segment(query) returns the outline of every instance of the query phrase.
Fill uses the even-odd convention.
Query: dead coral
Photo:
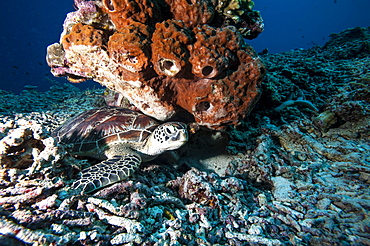
[[[293,93],[289,96],[288,100],[284,102],[279,106],[274,109],[278,112],[279,112],[285,109],[286,107],[296,105],[300,105],[310,109],[316,112],[320,111],[309,101],[305,99],[303,92],[300,92],[300,96],[297,97],[297,99],[293,100]]]
[[[210,206],[215,207],[219,205],[219,202],[217,197],[213,195],[214,191],[212,186],[208,184],[206,177],[203,177],[202,173],[197,170],[193,169],[188,171],[184,176],[177,180],[171,183],[171,187],[172,186],[179,189],[179,193],[182,198],[188,199],[193,202]]]
[[[2,220],[4,219],[0,220],[0,225],[2,229],[2,233],[1,234],[9,237],[13,237],[23,242],[31,244],[39,244],[44,245],[54,243],[56,242],[61,243],[66,242],[65,237],[60,237],[56,235],[50,234],[45,233],[40,231],[28,229],[22,226],[20,226],[8,220]],[[76,238],[77,240],[76,234],[72,235]]]
[[[30,174],[40,171],[42,165],[47,162],[51,162],[54,163],[59,160],[61,156],[54,144],[54,140],[51,138],[46,138],[45,134],[45,130],[42,125],[38,124],[33,121],[19,120],[13,127],[16,129],[10,129],[7,133],[0,141],[0,161],[2,168],[13,169],[13,168],[20,169],[26,169]]]
[[[70,245],[140,244],[147,245],[283,245],[367,245],[368,241],[370,172],[369,115],[361,113],[369,104],[366,80],[357,81],[359,68],[368,66],[368,59],[332,60],[326,61],[331,54],[337,54],[337,45],[326,49],[316,47],[306,51],[298,50],[264,57],[273,76],[266,77],[264,100],[256,109],[255,113],[236,127],[228,129],[234,133],[231,144],[237,154],[223,158],[224,152],[210,158],[216,167],[227,167],[228,177],[222,177],[212,172],[203,160],[216,154],[212,145],[221,144],[210,135],[197,133],[206,149],[190,148],[184,155],[191,155],[201,159],[208,173],[188,168],[197,161],[180,157],[178,169],[165,165],[159,160],[144,166],[129,180],[111,186],[87,197],[78,195],[69,186],[78,175],[78,169],[74,166],[90,165],[92,161],[82,160],[55,150],[56,144],[48,138],[48,132],[73,115],[96,106],[96,102],[103,94],[101,90],[80,91],[67,84],[52,87],[47,93],[27,90],[20,95],[0,91],[3,106],[0,118],[0,138],[5,138],[18,128],[32,130],[31,138],[41,141],[45,146],[45,159],[38,164],[31,164],[35,171],[7,167],[0,170],[0,197],[3,204],[0,208],[0,239],[3,244]],[[289,117],[273,110],[296,88],[303,89],[310,101],[328,113],[319,117],[326,121],[327,131],[318,128],[310,112],[291,110],[287,116],[297,113],[297,117],[282,123],[281,118]],[[357,101],[362,107],[353,107],[355,114],[350,115],[352,103]],[[217,206],[206,202],[207,198],[217,198]],[[251,66],[246,56],[242,59],[244,68]],[[9,152],[7,148],[6,157],[15,157],[20,152]],[[336,114],[336,106],[343,109],[342,114]],[[169,79],[179,83],[185,80],[174,78]],[[201,158],[197,155],[202,151],[207,153]],[[351,39],[350,44],[362,42]],[[332,113],[337,122],[332,124]],[[206,108],[207,103],[198,106]]]

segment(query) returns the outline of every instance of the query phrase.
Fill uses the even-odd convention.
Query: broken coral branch
[[[305,100],[304,94],[302,92],[298,92],[300,93],[300,96],[295,100],[292,99],[293,92],[288,98],[288,100],[284,102],[279,106],[275,108],[275,111],[279,112],[285,109],[286,107],[296,105],[301,105],[314,111],[317,112],[320,110],[310,102],[311,101]]]

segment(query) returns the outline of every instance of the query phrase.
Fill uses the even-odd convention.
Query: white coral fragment
[[[127,243],[134,243],[139,244],[143,242],[143,240],[140,234],[134,233],[122,233],[115,236],[114,237],[110,242],[113,245],[119,245]]]
[[[92,204],[86,204],[86,208],[87,207],[89,211],[93,211],[96,212],[100,220],[106,220],[107,223],[111,225],[122,227],[124,227],[128,233],[132,233],[143,232],[145,229],[143,225],[140,222],[132,220],[122,217],[108,214],[103,210],[99,208]]]
[[[239,240],[244,241],[251,243],[257,243],[262,245],[273,246],[282,245],[282,244],[279,240],[275,239],[263,238],[265,237],[255,235],[251,235],[242,233],[232,232],[226,232],[225,235],[225,237],[230,239],[235,238]]]

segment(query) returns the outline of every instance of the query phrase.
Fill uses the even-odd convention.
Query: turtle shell
[[[55,130],[52,134],[58,141],[71,147],[71,154],[84,155],[99,158],[95,155],[102,152],[107,145],[117,142],[123,142],[127,143],[129,147],[142,146],[143,143],[158,125],[158,122],[151,118],[138,112],[129,109],[117,107],[105,107],[101,108],[89,110],[78,115],[67,122]]]

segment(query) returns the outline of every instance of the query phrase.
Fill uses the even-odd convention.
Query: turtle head
[[[168,122],[158,126],[153,132],[151,136],[147,145],[148,152],[152,152],[154,154],[159,154],[164,152],[168,150],[173,150],[179,148],[187,142],[188,138],[187,125],[183,123],[179,122]]]

